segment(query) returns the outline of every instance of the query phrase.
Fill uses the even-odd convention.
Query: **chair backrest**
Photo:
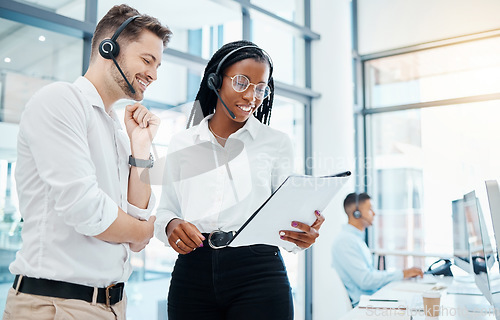
[[[331,280],[328,282],[331,287],[331,303],[332,315],[329,319],[335,320],[340,318],[352,309],[352,305],[346,289],[336,270],[332,268]]]

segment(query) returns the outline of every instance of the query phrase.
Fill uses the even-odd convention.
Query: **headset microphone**
[[[119,71],[123,78],[126,82],[132,94],[135,94],[136,92],[132,85],[130,83],[127,79],[121,68],[119,66],[115,58],[112,56],[111,58]]]
[[[214,80],[211,73],[208,78],[207,81],[207,83],[208,87],[214,91],[218,98],[226,109],[231,117],[234,119],[236,118],[234,114],[227,106],[223,100],[220,96],[215,86],[214,85]]]

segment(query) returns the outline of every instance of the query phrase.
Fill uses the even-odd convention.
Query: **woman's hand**
[[[169,222],[166,228],[166,232],[170,246],[177,252],[181,254],[185,254],[189,253],[193,251],[197,248],[203,246],[203,241],[205,238],[197,228],[192,224],[184,220],[180,219],[174,219]]]
[[[316,217],[316,221],[310,226],[306,224],[296,221],[292,221],[292,227],[299,229],[302,232],[296,231],[290,231],[284,230],[280,231],[280,239],[294,243],[301,248],[308,248],[314,243],[316,239],[319,235],[319,230],[325,219],[317,209],[315,212]]]

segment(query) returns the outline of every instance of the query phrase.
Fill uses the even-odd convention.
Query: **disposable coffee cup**
[[[428,317],[435,317],[439,316],[440,312],[440,303],[441,293],[436,291],[426,291],[422,294],[425,316]]]

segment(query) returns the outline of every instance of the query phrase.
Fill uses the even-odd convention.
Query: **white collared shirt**
[[[198,125],[175,135],[170,142],[165,169],[165,177],[155,225],[155,236],[168,245],[165,228],[172,218],[180,218],[191,222],[203,233],[209,233],[214,230],[236,231],[291,173],[293,168],[293,149],[290,139],[286,134],[271,128],[251,116],[241,129],[229,136],[224,148],[219,144],[208,128],[209,115]]]
[[[131,273],[129,244],[108,243],[94,237],[107,229],[117,217],[118,206],[135,218],[148,219],[154,204],[154,196],[150,198],[148,208],[140,209],[128,203],[127,196],[129,169],[130,142],[126,133],[122,128],[113,109],[108,114],[96,89],[88,79],[80,77],[73,83],[56,82],[41,89],[30,99],[22,116],[18,138],[18,156],[15,174],[21,212],[24,222],[22,233],[23,244],[10,268],[11,273],[33,277],[50,279],[100,287],[127,280]]]

